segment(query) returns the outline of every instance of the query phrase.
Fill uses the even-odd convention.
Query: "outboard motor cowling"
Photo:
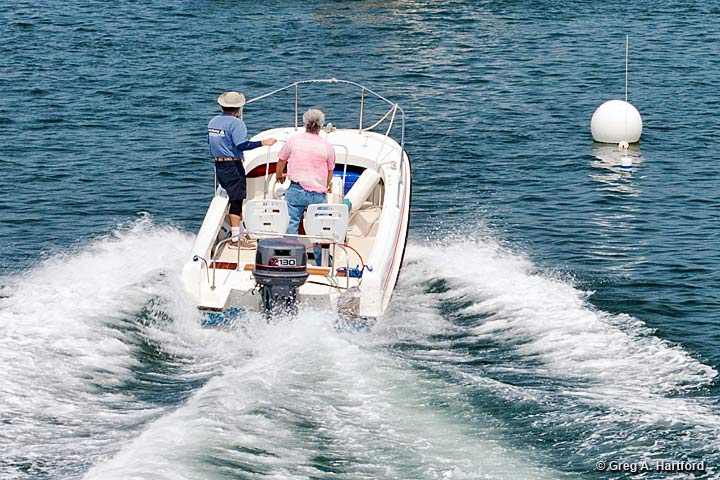
[[[305,283],[308,277],[307,266],[307,257],[305,245],[298,240],[278,237],[261,239],[258,242],[255,266],[253,270],[256,283],[261,287],[263,308],[267,313],[281,308],[294,313],[296,309],[297,289]]]

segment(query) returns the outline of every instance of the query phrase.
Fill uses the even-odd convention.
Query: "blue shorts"
[[[240,161],[229,161],[225,162],[215,162],[216,175],[220,184],[227,192],[231,202],[241,202],[246,198],[247,190],[247,185],[244,167]]]

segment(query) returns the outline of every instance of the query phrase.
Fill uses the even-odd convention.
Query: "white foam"
[[[483,315],[487,318],[472,330],[479,337],[487,337],[517,344],[516,350],[524,355],[538,357],[547,367],[545,373],[572,378],[609,383],[630,391],[663,394],[706,385],[718,375],[714,369],[697,361],[680,347],[658,338],[640,321],[628,315],[613,315],[593,309],[586,301],[587,293],[576,290],[570,283],[536,272],[533,264],[525,258],[507,251],[494,242],[487,240],[482,242],[467,242],[436,249],[425,246],[413,248],[432,266],[435,276],[451,281],[453,285],[446,298],[470,298],[472,304],[463,313]],[[647,383],[649,377],[656,381]]]
[[[539,421],[555,427],[579,421],[593,424],[581,448],[595,449],[604,442],[602,436],[618,419],[635,423],[683,422],[713,429],[720,424],[708,405],[672,395],[709,383],[718,374],[679,347],[658,339],[637,319],[595,311],[572,283],[537,273],[531,261],[502,248],[492,241],[459,241],[445,246],[409,245],[403,279],[388,316],[369,333],[343,334],[333,328],[334,318],[325,312],[302,312],[296,321],[269,325],[258,315],[250,315],[242,330],[226,331],[199,328],[197,311],[182,292],[178,277],[191,237],[141,221],[132,228],[95,242],[76,253],[55,257],[28,272],[11,278],[10,296],[0,303],[0,360],[10,368],[0,373],[0,417],[29,419],[3,426],[0,435],[2,445],[15,445],[0,455],[8,460],[40,458],[60,466],[83,462],[94,463],[85,478],[225,478],[246,470],[249,478],[304,478],[324,475],[322,468],[335,464],[345,478],[552,478],[560,475],[543,466],[542,455],[510,447],[494,419],[463,399],[468,385],[479,385],[514,400],[543,403],[552,395],[613,409],[613,415],[601,420],[588,408],[583,418],[559,410]],[[133,345],[122,328],[128,317],[147,305],[149,298],[156,298],[149,315],[159,321],[142,327],[142,334],[161,346],[163,351],[187,360],[182,369],[183,380],[217,375],[172,412],[141,405],[118,392],[107,394],[94,386],[111,387],[129,379],[135,359]],[[452,334],[462,334],[464,343],[489,340],[505,344],[523,357],[534,360],[531,374],[577,381],[563,391],[551,392],[509,385],[470,370],[455,368],[473,357],[453,350]],[[442,302],[461,300],[469,304],[464,313],[482,318],[470,326],[454,324],[441,313]],[[414,369],[419,360],[452,372],[464,383],[441,382]],[[427,278],[448,282],[450,291],[433,294],[425,293]],[[425,346],[406,355],[392,348],[397,342]],[[648,374],[658,381],[646,388],[638,384]],[[530,368],[522,365],[504,365],[507,370]]]
[[[649,449],[647,443],[653,427],[672,425],[688,429],[687,441],[693,441],[696,449],[708,444],[719,445],[715,435],[720,423],[715,404],[705,399],[682,395],[686,392],[712,384],[718,371],[699,361],[680,346],[659,338],[640,320],[625,314],[615,315],[595,309],[587,301],[588,293],[575,289],[570,281],[539,272],[527,258],[507,250],[491,239],[457,241],[437,246],[410,245],[408,259],[420,276],[410,281],[419,287],[431,280],[441,280],[447,283],[448,291],[431,295],[439,308],[443,302],[469,304],[458,313],[467,318],[477,318],[469,325],[445,328],[446,332],[463,332],[463,342],[499,344],[519,355],[527,365],[494,366],[496,374],[505,368],[521,368],[535,378],[556,378],[563,388],[545,391],[541,388],[510,388],[506,385],[490,385],[484,376],[472,374],[458,366],[440,365],[435,368],[454,370],[456,376],[473,380],[512,399],[537,399],[540,404],[554,403],[568,406],[567,411],[557,411],[537,421],[553,428],[586,422],[588,434],[583,448],[596,448],[606,442],[601,432],[626,424],[625,436],[637,435],[647,454],[663,454],[668,442],[658,441]],[[414,358],[428,361],[428,351],[412,353]],[[427,341],[427,345],[444,348],[443,342]],[[442,356],[441,352],[431,351],[433,356]],[[586,405],[570,411],[572,405]],[[615,444],[611,447],[623,449],[624,445]]]
[[[417,375],[402,362],[365,344],[363,334],[339,334],[333,326],[334,318],[327,313],[304,312],[293,321],[271,325],[256,323],[246,332],[246,346],[233,362],[226,353],[219,353],[229,362],[223,374],[211,380],[180,409],[148,426],[145,431],[108,462],[97,465],[87,473],[86,479],[143,478],[218,478],[229,472],[237,477],[245,465],[260,478],[303,478],[323,476],[322,466],[340,465],[342,478],[550,478],[552,473],[529,460],[525,452],[514,452],[502,444],[498,435],[489,424],[470,424],[433,406],[438,399],[455,398],[459,392],[449,390]],[[250,359],[245,355],[250,347],[255,351]]]
[[[7,297],[0,300],[0,402],[0,417],[4,423],[0,430],[1,458],[11,473],[19,462],[30,466],[30,473],[52,472],[55,467],[67,468],[68,461],[80,453],[84,460],[107,451],[107,440],[127,434],[126,428],[157,414],[151,409],[137,409],[128,397],[107,389],[121,384],[131,377],[130,369],[136,361],[124,325],[130,315],[136,313],[151,296],[162,272],[176,271],[190,247],[191,237],[173,229],[154,226],[148,217],[121,228],[111,236],[99,239],[73,252],[57,254],[27,271],[5,278]]]

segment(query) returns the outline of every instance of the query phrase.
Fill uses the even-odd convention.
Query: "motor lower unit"
[[[305,283],[308,277],[306,246],[298,240],[278,237],[258,240],[255,265],[253,273],[256,282],[261,288],[263,310],[267,313],[281,310],[293,313],[297,310],[297,289]]]

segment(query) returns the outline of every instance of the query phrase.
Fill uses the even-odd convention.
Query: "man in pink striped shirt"
[[[308,205],[326,203],[326,194],[331,191],[331,183],[336,160],[333,146],[326,140],[318,136],[324,121],[324,115],[322,111],[315,109],[310,109],[304,113],[303,118],[305,132],[290,138],[283,146],[278,155],[276,175],[276,181],[283,183],[286,177],[290,179],[291,184],[286,193],[285,198],[288,205],[290,221],[287,233],[296,234],[303,215]],[[287,174],[284,173],[287,164]]]

